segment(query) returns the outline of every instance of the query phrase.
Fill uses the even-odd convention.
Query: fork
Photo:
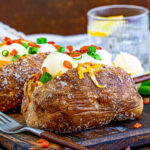
[[[3,133],[11,134],[20,133],[26,131],[30,132],[38,136],[49,140],[53,142],[69,148],[71,148],[75,150],[89,150],[89,149],[74,142],[69,139],[68,139],[64,137],[59,136],[53,133],[38,129],[25,126],[24,126],[18,122],[11,118],[5,114],[1,112],[0,113],[0,131],[5,132]]]

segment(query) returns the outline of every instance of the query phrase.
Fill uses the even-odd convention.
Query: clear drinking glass
[[[87,26],[90,42],[102,47],[110,52],[113,56],[113,59],[116,55],[117,54],[121,52],[121,51],[129,53],[138,57],[142,64],[145,70],[146,70],[150,69],[150,58],[149,37],[149,15],[148,17],[149,12],[146,8],[138,6],[130,5],[107,5],[109,6],[104,6],[95,8],[90,10],[87,14],[88,18],[88,28]]]

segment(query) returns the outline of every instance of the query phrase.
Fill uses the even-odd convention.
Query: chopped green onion
[[[9,51],[7,50],[3,50],[2,53],[3,56],[6,57],[9,55]]]
[[[15,61],[21,56],[17,54],[13,56],[12,61]]]
[[[41,77],[40,80],[42,83],[46,83],[50,80],[52,79],[52,74],[51,76],[48,72],[44,72]]]
[[[99,55],[94,52],[87,51],[87,54],[97,60],[102,60],[102,59]]]
[[[35,47],[30,47],[28,51],[29,54],[36,54],[38,51],[37,47],[33,46]]]
[[[99,55],[95,53],[92,57],[97,60],[102,60],[102,59]]]
[[[86,51],[88,52],[86,53],[90,56],[92,56],[96,53],[94,52]]]
[[[27,54],[23,54],[22,56],[25,57],[23,56],[27,56]]]
[[[92,46],[88,48],[88,51],[91,52],[96,52],[96,47],[94,46]]]
[[[37,38],[37,44],[43,44],[47,43],[47,38]]]
[[[149,96],[150,94],[150,86],[143,85],[142,87],[141,85],[138,91],[140,94],[144,96],[145,94],[145,96]]]
[[[141,83],[143,84],[141,84],[142,86],[145,85],[150,86],[150,80],[146,81]]]
[[[23,42],[22,45],[23,46],[27,49],[29,46],[27,43]]]
[[[82,53],[72,53],[71,56],[74,60],[78,60],[82,59]],[[74,54],[80,54],[80,57],[73,57]]]
[[[58,51],[58,52],[63,53],[65,52],[65,48],[64,47],[60,47]]]

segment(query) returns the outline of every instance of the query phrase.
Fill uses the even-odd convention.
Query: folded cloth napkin
[[[31,41],[36,42],[36,39],[40,37],[44,37],[47,38],[48,41],[53,41],[57,44],[63,46],[71,45],[75,48],[73,49],[77,49],[83,46],[93,44],[89,41],[88,36],[87,34],[82,34],[72,35],[66,36],[51,34],[33,34],[31,35],[27,35],[27,39]]]
[[[76,49],[77,49],[84,45],[89,45],[90,43],[88,39],[88,35],[86,34],[80,34],[68,36],[64,36],[52,34],[37,34],[25,35],[24,33],[20,32],[1,22],[0,23],[0,42],[2,42],[6,36],[11,38],[12,39],[20,39],[20,38],[28,40],[35,42],[36,42],[36,39],[40,37],[44,37],[47,38],[48,41],[53,41],[62,46],[73,45],[75,50]]]
[[[26,37],[26,35],[24,33],[16,31],[16,30],[5,24],[1,22],[0,23],[0,41],[1,43],[4,39],[4,37],[10,37],[12,39],[21,39],[19,38],[25,39]]]

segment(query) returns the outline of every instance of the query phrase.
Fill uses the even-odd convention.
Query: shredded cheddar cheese
[[[104,88],[105,86],[100,85],[97,80],[95,76],[94,72],[98,72],[101,66],[100,64],[93,64],[89,62],[81,64],[79,64],[77,68],[79,77],[79,79],[83,79],[84,77],[84,73],[87,73],[88,72],[92,80],[96,86],[100,88]],[[103,65],[102,67],[104,67]]]
[[[39,81],[37,82],[38,86],[42,86],[43,84],[43,83]]]

